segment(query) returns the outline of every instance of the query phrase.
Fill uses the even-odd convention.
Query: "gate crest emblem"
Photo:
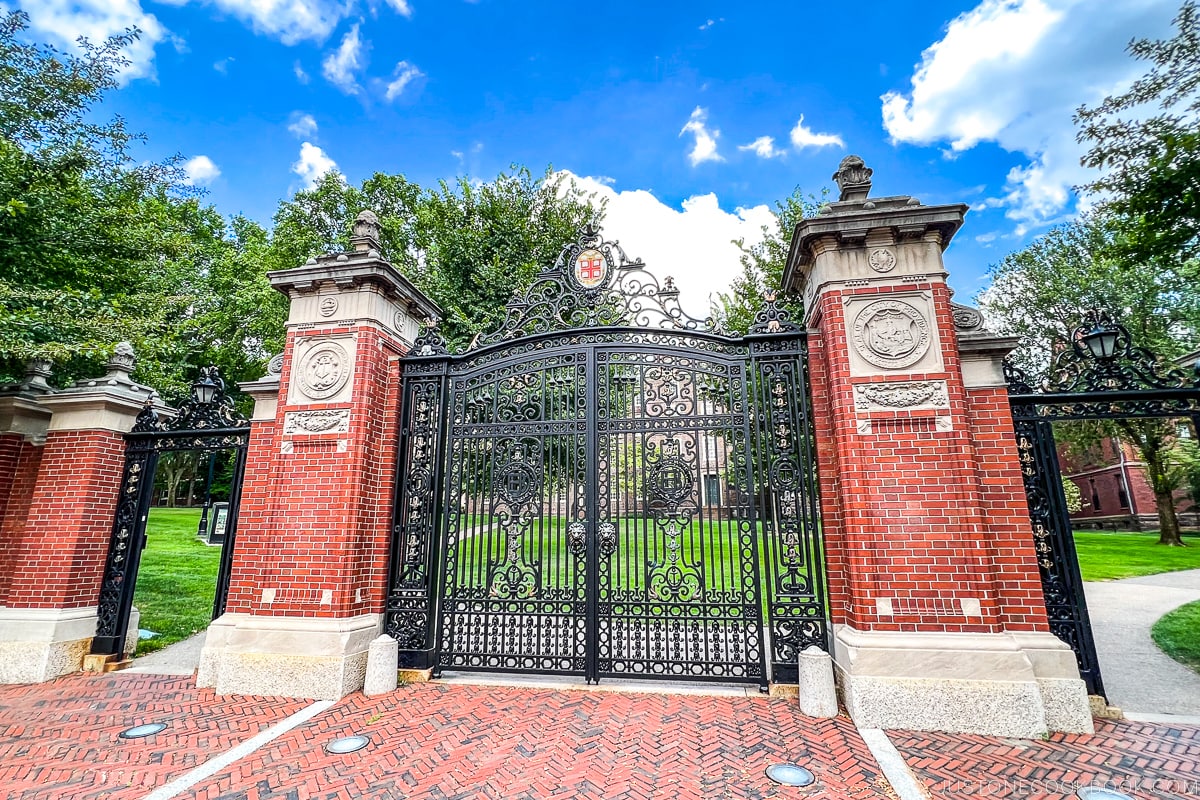
[[[603,253],[593,248],[589,248],[579,253],[574,262],[574,276],[577,282],[585,289],[594,289],[604,284],[608,276],[609,268],[607,259]]]

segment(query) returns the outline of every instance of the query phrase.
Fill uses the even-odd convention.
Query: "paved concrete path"
[[[1200,570],[1188,570],[1113,581],[1084,583],[1084,587],[1098,652],[1102,678],[1111,704],[1132,712],[1181,715],[1200,715],[1200,676],[1164,654],[1151,639],[1150,628],[1161,616],[1182,605],[1200,599]]]
[[[128,671],[137,673],[167,675],[190,675],[197,669],[206,635],[206,630],[184,640],[152,653],[135,659]]]

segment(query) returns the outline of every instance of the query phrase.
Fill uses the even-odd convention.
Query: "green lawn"
[[[1169,656],[1200,674],[1200,600],[1180,607],[1160,618],[1152,627],[1151,634],[1157,645]]]
[[[200,509],[156,509],[150,511],[147,529],[147,546],[142,555],[135,591],[134,604],[141,613],[140,628],[156,632],[159,636],[139,642],[136,655],[144,655],[186,638],[206,628],[210,624],[221,551],[220,547],[206,545],[196,535],[200,514]]]
[[[1184,541],[1192,546],[1182,548],[1158,545],[1158,533],[1127,533],[1088,531],[1075,531],[1074,539],[1084,581],[1102,581],[1167,572],[1200,568],[1200,536],[1185,534]]]

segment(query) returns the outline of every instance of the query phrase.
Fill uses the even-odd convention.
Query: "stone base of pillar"
[[[835,635],[834,659],[845,706],[858,726],[868,728],[930,730],[996,736],[1036,738],[1050,732],[1094,733],[1085,684],[1081,681],[1071,648],[1049,633],[1005,633],[1001,634],[865,632],[838,625]]]
[[[382,614],[370,614],[344,619],[259,616],[239,613],[226,613],[210,625],[200,659],[196,686],[214,688],[218,694],[245,694],[325,700],[334,700],[363,689],[370,643],[382,633]]]
[[[9,684],[38,683],[76,672],[82,668],[84,657],[89,653],[97,622],[97,608],[53,609],[19,608],[0,607],[0,683]]]

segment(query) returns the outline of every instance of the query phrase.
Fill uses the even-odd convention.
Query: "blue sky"
[[[398,172],[424,185],[463,174],[487,180],[512,163],[567,170],[610,201],[608,232],[660,273],[674,275],[696,310],[738,270],[733,237],[754,237],[768,207],[797,186],[819,192],[845,154],[858,153],[875,169],[875,194],[913,194],[927,203],[966,202],[973,206],[966,226],[947,255],[952,285],[965,300],[986,285],[986,267],[1080,207],[1069,187],[1091,177],[1079,167],[1071,110],[1125,85],[1144,70],[1122,51],[1132,36],[1168,36],[1176,0],[982,0],[911,2],[651,2],[567,3],[442,0],[16,0],[33,17],[33,35],[63,46],[80,34],[96,39],[134,24],[144,30],[123,85],[107,105],[149,136],[147,159],[178,153],[190,160],[195,181],[221,211],[268,222],[278,202],[333,165],[355,183],[375,171]]]

